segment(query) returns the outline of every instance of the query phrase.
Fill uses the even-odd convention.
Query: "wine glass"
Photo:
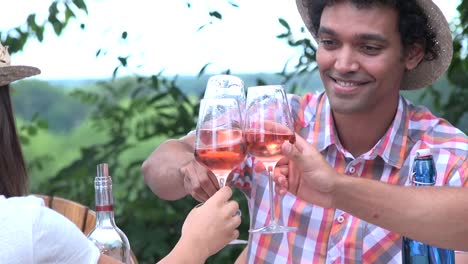
[[[270,221],[268,225],[257,229],[252,229],[248,232],[255,233],[281,233],[294,231],[298,228],[280,225],[277,220],[275,213],[274,199],[273,174],[274,169],[278,161],[283,157],[281,154],[281,146],[286,141],[293,143],[295,142],[295,136],[293,128],[293,123],[285,92],[281,85],[264,85],[260,86],[249,87],[247,91],[246,108],[244,131],[248,152],[263,163],[268,173],[269,196],[270,210]]]
[[[207,82],[206,88],[204,94],[204,98],[232,98],[237,100],[241,113],[241,117],[243,117],[245,109],[246,91],[245,93],[244,83],[242,79],[236,76],[232,75],[222,74],[214,75],[209,78]],[[248,242],[245,240],[235,240],[239,244],[245,244]],[[237,213],[239,215],[241,215],[241,210],[239,209]],[[234,241],[231,243],[229,244],[234,244]]]
[[[232,170],[238,166],[244,161],[246,154],[245,140],[243,136],[242,123],[242,117],[237,100],[232,98],[206,98],[201,100],[196,132],[195,143],[195,151],[194,155],[196,160],[212,171],[218,180],[219,187],[221,188],[225,186],[228,177]],[[234,240],[229,244],[244,244],[248,242],[244,240]],[[240,215],[240,210],[236,213]]]

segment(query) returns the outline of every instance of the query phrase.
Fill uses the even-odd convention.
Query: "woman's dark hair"
[[[320,21],[323,10],[327,6],[331,6],[339,2],[348,1],[355,5],[358,8],[367,8],[377,4],[391,7],[396,9],[399,15],[399,19],[398,26],[403,46],[405,49],[416,43],[421,44],[425,50],[425,54],[424,59],[430,61],[438,58],[438,47],[435,34],[428,23],[428,19],[422,8],[416,3],[416,0],[311,0],[306,2],[309,6],[309,15],[315,32],[317,32],[320,26]]]
[[[12,105],[10,94],[10,89],[9,85],[0,86],[0,195],[4,195],[6,197],[25,195],[27,192],[28,176],[16,128]]]

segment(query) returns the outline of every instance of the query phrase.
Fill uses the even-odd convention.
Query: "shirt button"
[[[354,174],[356,170],[355,167],[353,167],[353,166],[349,168],[349,173]]]
[[[337,219],[338,223],[340,223],[340,224],[344,222],[345,221],[345,217],[342,215],[340,215]]]

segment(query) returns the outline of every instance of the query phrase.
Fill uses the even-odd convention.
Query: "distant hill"
[[[203,93],[208,79],[211,75],[205,75],[200,77],[194,76],[187,76],[181,75],[177,77],[176,84],[180,86],[183,91],[191,95],[198,95]],[[244,81],[245,87],[258,85],[257,80],[260,79],[269,84],[281,84],[284,82],[284,78],[277,74],[269,73],[261,73],[257,74],[236,74]],[[94,84],[103,81],[109,81],[112,79],[65,79],[63,80],[51,80],[45,81],[53,86],[62,87],[67,89],[80,88]],[[302,78],[296,78],[285,84],[286,89],[288,89],[290,84],[294,82],[298,83],[302,87],[309,87],[313,90],[322,90],[323,86],[321,82],[318,74],[315,74],[308,78],[300,77]],[[176,76],[167,76],[167,78],[173,78]],[[304,89],[300,93],[306,92]],[[127,76],[122,78],[128,78]]]
[[[12,96],[13,104],[17,117],[30,121],[34,115],[38,114],[40,118],[46,120],[50,129],[53,131],[63,132],[78,126],[87,116],[90,111],[89,107],[83,104],[78,100],[72,97],[68,93],[70,90],[63,88],[67,86],[55,85],[45,81],[29,80],[13,83]]]
[[[94,89],[98,87],[96,83],[111,80],[88,79],[76,80],[54,80],[48,81],[26,80],[13,83],[13,99],[15,108],[19,117],[30,120],[34,114],[39,113],[42,118],[48,121],[50,129],[54,131],[66,131],[79,125],[87,116],[90,111],[89,106],[84,104],[72,97],[68,93],[74,89]],[[199,78],[196,76],[177,76],[176,84],[188,95],[192,95],[199,96],[203,94],[207,80],[211,76],[203,76]],[[286,88],[289,92],[294,83],[300,88],[294,92],[301,95],[307,92],[319,90],[324,90],[318,73],[305,77],[295,78],[285,84]],[[280,75],[276,74],[258,73],[260,74],[238,74],[244,81],[246,87],[257,85],[259,80],[265,83],[272,84],[280,84],[285,81]],[[434,113],[438,115],[443,114],[432,105],[433,99],[430,95],[423,99],[421,97],[423,93],[424,89],[413,91],[405,91],[401,93],[416,104],[422,104],[428,107]],[[435,84],[436,89],[440,91],[442,96],[447,96],[447,90],[452,89],[450,85],[446,79],[443,78]],[[467,112],[458,125],[458,127],[464,131],[468,131],[468,114]],[[129,77],[125,77],[115,80],[117,82],[132,79]],[[441,98],[442,103],[447,98]],[[172,79],[175,76],[168,76]]]

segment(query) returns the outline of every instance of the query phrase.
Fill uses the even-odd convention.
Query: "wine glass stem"
[[[227,182],[228,175],[216,175],[216,177],[217,177],[220,189],[224,187],[226,184],[226,180]],[[235,215],[237,215],[241,216],[242,214],[240,209],[238,209]]]
[[[218,179],[219,187],[222,188],[226,185],[227,175],[218,175],[217,177]]]
[[[277,221],[275,215],[274,193],[273,180],[273,175],[275,166],[275,162],[274,164],[270,164],[266,165],[267,167],[268,174],[269,190],[270,210],[270,225],[276,225],[277,223]]]
[[[219,184],[220,188],[223,188],[225,185],[225,179],[224,178],[220,178],[219,180]]]

